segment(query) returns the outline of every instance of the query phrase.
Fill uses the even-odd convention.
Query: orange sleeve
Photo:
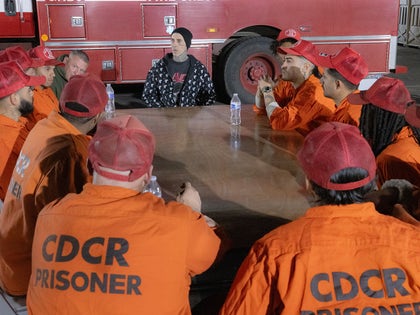
[[[9,183],[12,176],[15,165],[24,142],[29,132],[30,131],[26,128],[25,121],[22,121],[22,125],[21,123],[12,124],[15,126],[14,127],[10,126],[9,127],[1,126],[0,133],[1,131],[0,140],[0,199],[4,201],[4,200]]]
[[[276,108],[270,116],[270,122],[273,129],[278,130],[289,130],[300,129],[306,132],[316,128],[323,121],[328,121],[333,113],[335,109],[333,101],[330,99],[326,99],[323,95],[322,89],[317,78],[313,77],[312,79],[308,79],[299,89],[294,98],[288,102],[287,106]]]
[[[377,156],[376,160],[377,164],[378,184],[379,188],[386,180],[393,179],[405,179],[414,185],[420,187],[420,146],[416,141],[414,136],[408,134],[408,128],[402,129],[396,142],[391,144],[387,147]]]
[[[322,103],[316,99],[315,86],[309,83],[300,90],[292,100],[288,103],[286,107],[279,107],[274,110],[270,117],[271,127],[276,130],[289,130],[300,129],[305,133],[319,126],[321,122],[328,121],[333,113],[333,105],[332,100]]]
[[[264,249],[257,241],[253,246],[245,259],[242,263],[236,275],[233,283],[227,297],[221,310],[220,315],[248,314],[257,315],[275,314],[272,312],[268,311],[271,304],[271,290],[270,290],[275,273],[275,266],[271,266],[268,262],[267,257],[264,253]],[[278,304],[281,302],[278,299]]]
[[[34,100],[33,98],[34,109],[33,113],[29,116],[30,120],[35,123],[40,120],[47,117],[52,110],[59,112],[59,101],[54,93],[51,88],[46,88],[41,91],[38,87],[34,92]]]
[[[295,93],[295,90],[290,82],[286,81],[280,80],[276,86],[273,90],[273,94],[275,99],[278,104],[282,107],[286,106],[288,102],[292,99]],[[260,108],[258,107],[254,104],[253,108],[254,112],[255,112],[260,115],[267,115],[266,111],[265,106],[264,106]]]
[[[197,212],[193,212],[192,217],[190,233],[190,243],[188,247],[187,258],[187,266],[190,271],[192,276],[202,273],[210,267],[215,260],[219,249],[220,243],[219,237],[215,234],[214,230],[209,227],[206,222],[204,216]]]

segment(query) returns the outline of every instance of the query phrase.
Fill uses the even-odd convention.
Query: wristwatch
[[[266,86],[262,88],[262,92],[265,93],[273,92],[272,91],[272,87],[270,86]]]

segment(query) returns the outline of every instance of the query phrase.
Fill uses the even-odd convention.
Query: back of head
[[[108,98],[104,84],[98,77],[92,74],[88,74],[84,75],[74,75],[65,86],[60,97],[59,104],[60,102],[60,108],[62,112],[74,117],[87,118],[91,118],[104,111]]]
[[[347,80],[354,85],[358,85],[362,79],[364,79],[368,73],[368,67],[366,62],[362,56],[357,52],[346,46],[337,53],[333,55],[327,55],[319,54],[317,60],[317,65],[323,67],[327,68],[334,69],[339,73]]]
[[[413,102],[409,104],[406,110],[405,116],[405,120],[412,126],[416,128],[420,128],[420,104],[416,104],[413,100]]]
[[[155,145],[154,135],[137,119],[130,115],[126,115],[103,121],[99,124],[96,132],[89,146],[89,158],[95,171],[102,176],[114,180],[131,182],[139,178],[148,172],[153,160]],[[126,176],[119,173],[123,171],[129,171]],[[112,172],[113,169],[117,172]]]
[[[409,91],[401,80],[384,76],[375,81],[375,82],[367,91],[362,91],[358,94],[353,94],[348,97],[349,102],[355,104],[371,104],[384,110],[398,114],[404,114],[408,105],[413,102]]]
[[[45,83],[46,78],[43,76],[30,76],[24,73],[20,65],[15,61],[6,62],[0,63],[0,99],[12,94],[16,92],[26,86],[37,86]]]
[[[362,187],[370,183],[375,179],[376,171],[376,165],[375,158],[369,144],[363,137],[357,127],[347,124],[336,122],[327,122],[314,130],[306,136],[303,146],[298,154],[298,159],[308,179],[323,188],[328,190],[343,191],[348,191]],[[352,169],[360,169],[365,170],[366,176],[360,180],[337,183],[331,179],[340,172]]]

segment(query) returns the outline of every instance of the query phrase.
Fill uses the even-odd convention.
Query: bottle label
[[[239,109],[241,109],[241,104],[237,103],[231,103],[230,106],[230,108],[234,110]]]

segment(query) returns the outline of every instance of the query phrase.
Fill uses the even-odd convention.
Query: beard
[[[20,105],[18,109],[22,116],[25,116],[32,113],[34,109],[33,104],[33,103],[26,100],[21,100],[21,101]]]

